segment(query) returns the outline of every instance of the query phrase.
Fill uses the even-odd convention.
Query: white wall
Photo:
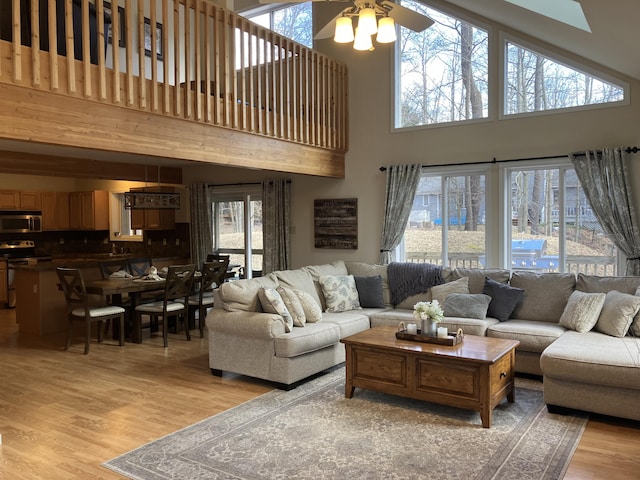
[[[384,165],[411,163],[436,164],[486,161],[567,154],[574,151],[620,145],[627,146],[640,145],[640,81],[622,77],[631,84],[631,105],[504,120],[493,119],[479,123],[438,127],[395,133],[391,131],[392,54],[390,46],[378,46],[374,52],[356,52],[348,45],[336,45],[330,39],[316,44],[316,49],[345,62],[349,66],[350,147],[346,161],[346,179],[338,180],[301,176],[292,176],[292,257],[293,267],[314,263],[322,263],[339,259],[373,262],[378,261],[384,202],[385,176],[378,168]],[[358,198],[358,250],[331,250],[315,249],[313,239],[313,200],[321,198],[354,198]],[[186,167],[183,174],[184,183],[206,182],[215,183],[258,181],[262,178],[273,178],[274,174],[263,174],[255,171],[214,167]],[[631,155],[632,180],[638,212],[640,212],[640,154]],[[336,7],[323,3],[314,5],[315,19],[331,18]],[[326,4],[332,11],[322,10]]]

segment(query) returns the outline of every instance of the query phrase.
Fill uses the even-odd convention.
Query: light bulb
[[[396,41],[396,34],[395,23],[392,17],[382,17],[379,21],[378,27],[378,31],[376,39],[377,43],[391,43]]]
[[[349,17],[339,17],[336,21],[336,25],[335,32],[334,41],[338,43],[349,43],[354,41],[354,35],[352,23],[352,19]]]
[[[373,46],[370,34],[363,33],[358,25],[355,32],[355,38],[353,46],[353,49],[363,51],[372,49]]]
[[[372,8],[368,7],[360,10],[358,18],[358,28],[364,33],[371,35],[376,34],[377,30],[377,24],[375,10]]]

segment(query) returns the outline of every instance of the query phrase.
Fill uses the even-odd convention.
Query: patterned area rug
[[[449,480],[528,479],[562,479],[586,425],[587,416],[562,416],[548,413],[542,397],[542,384],[534,380],[516,378],[516,403],[502,402],[494,411],[492,428],[482,428],[479,413],[357,389],[352,399],[344,398],[344,368],[340,368],[287,392],[276,390],[106,462],[104,466],[132,479],[150,480],[159,479],[271,479],[445,479]]]

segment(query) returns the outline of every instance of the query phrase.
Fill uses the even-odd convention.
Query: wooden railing
[[[340,152],[347,151],[347,70],[345,65],[257,25],[206,0],[117,0],[110,4],[99,2],[95,5],[88,0],[7,0],[12,9],[0,12],[2,16],[12,15],[9,28],[6,20],[0,21],[0,53],[9,52],[9,63],[0,62],[0,83],[9,83],[164,116],[217,126]]]

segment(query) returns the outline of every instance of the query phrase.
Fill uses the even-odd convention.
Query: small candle
[[[412,323],[411,323],[407,325],[407,333],[412,334],[417,334],[417,325]]]
[[[440,338],[445,338],[448,336],[448,332],[447,327],[438,327],[437,332],[437,337]]]

